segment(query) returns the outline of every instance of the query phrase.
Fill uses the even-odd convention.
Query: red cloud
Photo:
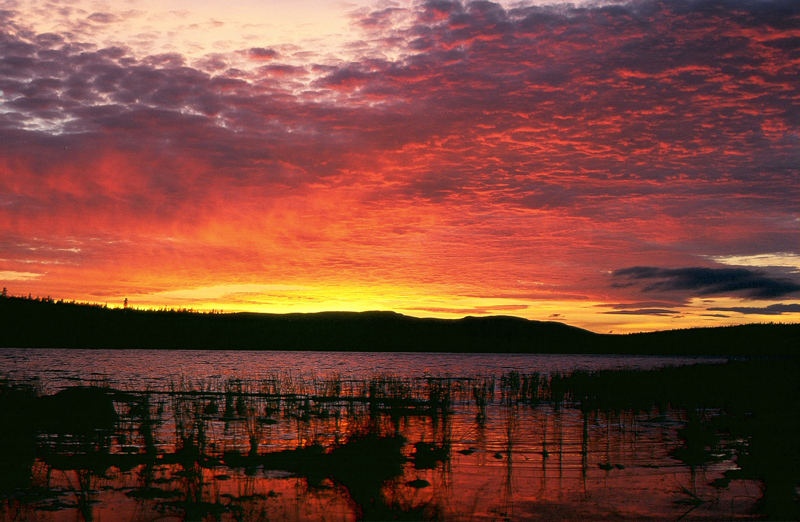
[[[640,3],[600,7],[519,7],[434,1],[412,10],[366,13],[354,24],[369,28],[370,39],[353,47],[364,52],[336,62],[308,63],[270,48],[254,47],[235,55],[270,62],[247,71],[229,69],[224,55],[206,60],[204,69],[192,68],[179,53],[137,58],[126,48],[93,49],[70,42],[70,34],[0,33],[0,237],[8,237],[0,270],[48,273],[31,284],[74,290],[84,284],[126,289],[134,281],[157,288],[210,278],[422,287],[447,295],[582,295],[594,300],[638,301],[635,288],[609,287],[608,271],[660,261],[658,266],[697,266],[701,256],[783,251],[795,240],[799,196],[796,133],[798,87],[795,76],[798,7],[783,1],[781,15],[742,3],[737,9],[691,3]],[[547,293],[518,281],[546,281]]]

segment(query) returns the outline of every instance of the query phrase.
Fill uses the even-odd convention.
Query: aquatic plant
[[[136,474],[138,482],[128,499],[181,516],[238,516],[256,502],[265,513],[283,500],[264,491],[221,497],[219,488],[228,481],[246,485],[280,471],[318,494],[348,499],[358,516],[372,518],[419,516],[447,518],[448,477],[463,461],[498,466],[503,470],[502,487],[513,505],[516,469],[529,459],[541,466],[543,478],[549,466],[575,465],[585,479],[601,473],[611,478],[652,465],[649,461],[626,460],[614,452],[613,444],[636,444],[641,433],[664,432],[664,455],[672,469],[705,470],[717,461],[726,463],[728,472],[714,472],[712,484],[704,483],[701,474],[682,482],[698,499],[718,498],[740,481],[759,481],[764,493],[758,506],[768,517],[796,518],[797,448],[785,436],[797,430],[797,392],[795,362],[751,361],[647,371],[573,372],[569,374],[509,373],[499,376],[407,378],[394,375],[374,375],[361,379],[276,373],[251,381],[219,378],[201,381],[182,378],[161,389],[129,390],[79,387],[48,395],[33,387],[0,381],[0,414],[6,422],[0,432],[0,443],[9,450],[0,454],[6,474],[0,479],[0,498],[11,499],[19,490],[34,491],[36,469],[70,472],[74,485],[29,502],[35,506],[53,505],[68,494],[74,509],[91,510],[93,500],[102,494],[101,477]],[[99,409],[72,426],[66,421],[40,418],[58,404],[85,400]],[[708,501],[695,509],[711,509]],[[675,489],[676,500],[687,497]],[[564,425],[572,438],[565,441]]]

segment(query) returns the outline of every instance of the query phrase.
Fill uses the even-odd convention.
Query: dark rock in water
[[[35,429],[32,421],[31,412],[36,400],[34,388],[29,386],[14,386],[0,381],[0,500],[9,492],[27,490],[32,487],[31,472],[36,453],[35,438]]]
[[[427,442],[419,442],[414,445],[415,451],[412,457],[414,462],[415,469],[434,469],[438,463],[444,462],[449,459],[449,445],[438,446]]]
[[[73,433],[82,433],[89,432],[99,429],[109,429],[113,427],[118,418],[112,399],[107,390],[97,387],[73,387],[61,391],[53,395],[42,397],[38,402],[39,427],[47,431]]]
[[[731,482],[731,478],[726,477],[722,477],[716,479],[709,484],[713,486],[713,487],[718,488],[728,488]]]
[[[407,485],[414,488],[419,489],[424,488],[430,486],[430,482],[426,480],[422,479],[414,479],[416,480],[409,481],[405,484]]]

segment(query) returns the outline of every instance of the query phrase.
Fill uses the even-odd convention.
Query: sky
[[[500,314],[567,323],[599,332],[626,332],[746,323],[800,321],[800,4],[795,0],[532,2],[249,0],[128,0],[124,1],[0,0],[0,283],[10,293],[122,306],[126,297],[133,307],[275,312],[391,310],[413,316],[451,318]]]

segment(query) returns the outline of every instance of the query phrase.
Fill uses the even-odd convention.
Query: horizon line
[[[745,322],[733,324],[710,326],[706,325],[619,333],[609,332],[599,332],[565,322],[553,320],[532,319],[515,315],[499,314],[466,315],[456,318],[448,318],[429,316],[419,316],[388,309],[356,310],[325,310],[310,312],[279,312],[213,309],[197,309],[185,307],[140,307],[128,304],[118,305],[111,305],[104,303],[48,296],[18,295],[3,293],[0,298],[30,301],[47,304],[62,304],[92,307],[115,311],[152,312],[203,315],[249,315],[272,316],[308,316],[328,314],[392,314],[408,318],[422,320],[432,320],[446,322],[455,322],[467,319],[487,319],[508,318],[533,323],[545,323],[556,324],[584,331],[595,335],[608,336],[624,336],[676,331],[720,329],[748,326],[800,326],[800,322],[782,322],[778,321],[762,322]]]

